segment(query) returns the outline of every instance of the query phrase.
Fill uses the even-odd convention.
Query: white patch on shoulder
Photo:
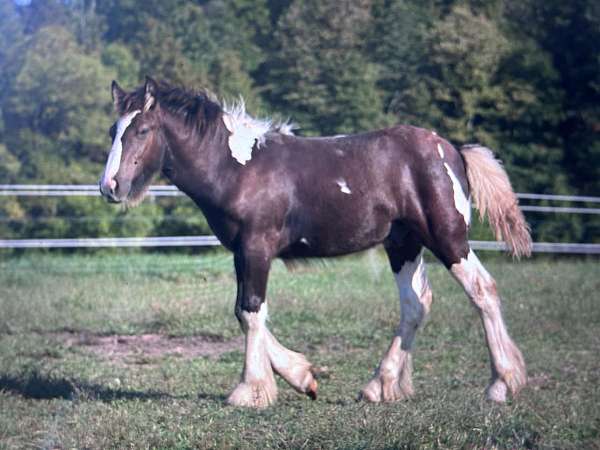
[[[440,158],[442,158],[443,160],[445,153],[444,155],[444,151],[440,143],[437,144],[437,149],[440,156]]]
[[[340,191],[345,194],[350,194],[352,193],[346,181],[342,179],[338,180],[336,182],[340,188]]]
[[[471,216],[471,209],[470,198],[468,199],[465,195],[463,191],[460,183],[456,176],[447,162],[443,164],[452,182],[453,189],[454,195],[454,199],[455,207],[463,217],[468,228],[470,224]]]
[[[135,110],[119,118],[117,122],[115,135],[104,172],[102,183],[107,184],[111,181],[118,172],[120,165],[123,147],[122,138],[127,129],[133,120],[141,111],[139,110]]]
[[[228,144],[232,155],[240,164],[244,165],[252,158],[252,151],[255,145],[257,149],[265,142],[265,135],[274,128],[271,119],[266,119],[262,120],[253,118],[246,113],[244,100],[240,98],[240,101],[230,107],[225,106],[223,116],[223,121],[226,127],[231,134],[228,140]],[[291,133],[291,128],[286,127],[285,124],[279,124],[279,130],[285,134]]]

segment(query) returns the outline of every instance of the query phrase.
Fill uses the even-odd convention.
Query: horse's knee
[[[497,292],[497,285],[495,279],[486,279],[482,277],[478,277],[472,281],[470,288],[466,290],[469,297],[474,306],[480,311],[485,313],[494,311],[498,309],[500,303],[500,299]]]
[[[241,308],[244,312],[256,313],[260,310],[263,303],[263,298],[256,295],[252,295],[247,298],[243,298]]]

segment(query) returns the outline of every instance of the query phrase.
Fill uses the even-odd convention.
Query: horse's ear
[[[143,112],[147,112],[155,106],[156,102],[156,94],[158,89],[158,85],[156,81],[150,77],[146,76],[145,88],[144,105]]]
[[[115,110],[119,113],[121,113],[123,104],[123,100],[126,93],[118,84],[114,79],[111,85],[111,93]]]

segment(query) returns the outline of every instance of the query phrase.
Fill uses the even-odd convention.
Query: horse
[[[245,337],[245,357],[241,380],[228,397],[227,404],[263,409],[277,400],[276,373],[297,391],[316,400],[317,382],[311,365],[304,355],[284,347],[267,328],[266,288],[271,264],[276,257],[289,262],[298,259],[331,257],[355,253],[383,243],[398,289],[402,315],[390,345],[370,381],[362,389],[358,398],[370,402],[390,402],[412,397],[412,353],[415,334],[431,308],[432,296],[423,259],[423,249],[428,248],[461,286],[480,315],[490,356],[491,379],[485,391],[488,400],[505,403],[508,394],[515,396],[527,383],[524,357],[508,333],[502,314],[496,283],[470,247],[467,237],[471,221],[471,197],[482,218],[486,216],[498,240],[503,240],[514,257],[528,256],[532,250],[530,233],[505,170],[489,149],[478,144],[456,148],[434,131],[403,125],[357,134],[326,137],[301,137],[293,134],[290,124],[255,118],[246,113],[243,102],[231,107],[223,106],[206,91],[195,91],[146,78],[145,83],[128,93],[113,80],[111,92],[118,119],[110,129],[112,145],[99,187],[107,201],[134,205],[142,200],[151,181],[160,173],[193,200],[224,247],[233,252],[237,286],[235,313]]]

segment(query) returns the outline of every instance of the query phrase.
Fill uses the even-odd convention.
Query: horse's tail
[[[497,240],[501,240],[506,243],[510,252],[515,257],[530,256],[532,244],[529,227],[518,205],[518,201],[510,183],[509,179],[500,161],[495,159],[491,150],[479,145],[465,145],[460,150],[464,160],[471,193],[473,197],[475,206],[479,211],[481,221],[487,215],[490,225],[494,232]]]

